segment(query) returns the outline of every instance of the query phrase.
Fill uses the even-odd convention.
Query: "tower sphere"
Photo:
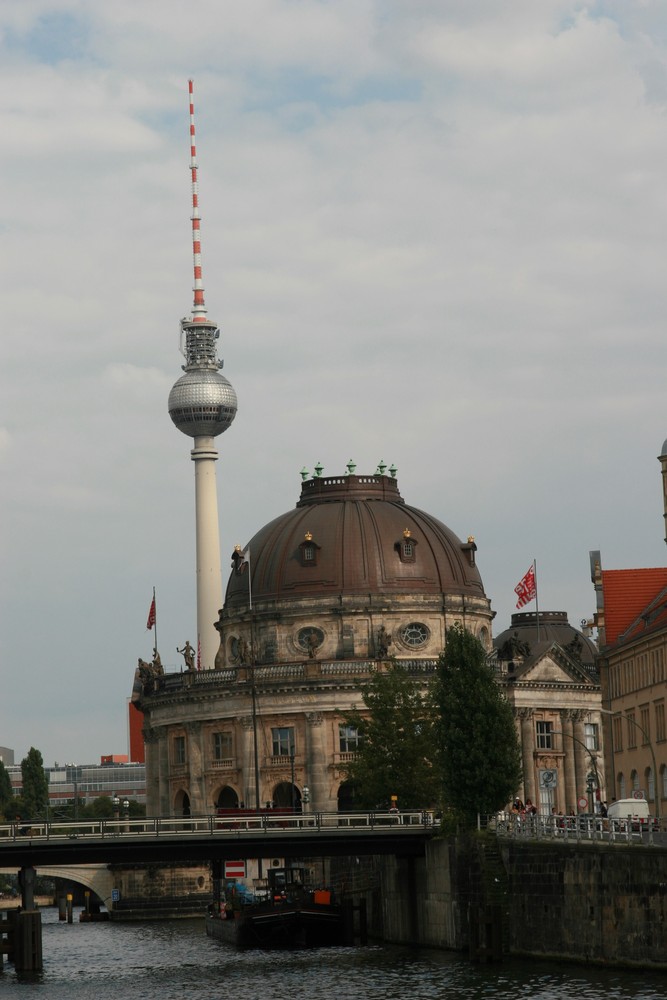
[[[218,372],[210,370],[194,369],[185,373],[174,385],[169,393],[168,406],[169,414],[176,427],[185,434],[194,438],[202,436],[216,436],[224,432],[234,420],[237,410],[237,396],[230,382]]]

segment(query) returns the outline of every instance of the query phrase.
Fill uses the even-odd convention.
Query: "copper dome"
[[[304,482],[296,508],[274,519],[254,535],[249,542],[252,600],[333,596],[341,594],[392,594],[431,595],[453,593],[485,600],[482,581],[475,564],[476,547],[472,538],[464,543],[436,517],[404,503],[394,477],[381,475],[363,476],[352,475],[337,477],[316,477]],[[225,612],[248,605],[248,581],[245,573],[232,572],[227,588]]]

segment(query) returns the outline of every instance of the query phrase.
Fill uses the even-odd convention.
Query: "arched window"
[[[631,787],[633,792],[640,790],[639,776],[636,770],[633,769],[631,773]]]
[[[626,786],[625,777],[622,772],[618,774],[617,781],[619,792],[619,798],[623,799],[626,798]]]
[[[655,784],[653,771],[651,767],[646,768],[646,781],[648,798],[651,800],[655,800]]]

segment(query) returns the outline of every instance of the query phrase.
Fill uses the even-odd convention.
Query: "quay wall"
[[[440,839],[430,842],[425,859],[380,858],[381,890],[368,900],[369,936],[390,943],[463,951],[483,960],[506,955],[667,970],[667,848],[582,841],[578,844],[549,841],[526,842],[497,840],[490,833],[468,838]]]

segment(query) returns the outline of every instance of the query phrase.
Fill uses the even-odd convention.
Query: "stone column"
[[[575,752],[577,747],[575,740],[573,712],[565,709],[561,714],[561,728],[564,734],[562,738],[564,757],[564,790],[565,800],[563,807],[565,813],[569,813],[572,808],[576,814],[579,786],[576,765],[577,756]]]
[[[168,817],[172,815],[172,806],[170,788],[169,752],[168,743],[168,733],[165,728],[161,728],[159,732],[159,739],[157,753],[159,764],[159,800],[157,812],[158,816]]]
[[[587,777],[588,773],[592,768],[590,756],[586,748],[583,721],[587,714],[579,710],[572,713],[573,723],[573,734],[576,740],[575,745],[577,752],[576,758],[577,762],[577,786],[579,795],[584,796],[588,798],[587,789]]]
[[[159,735],[157,731],[152,729],[146,721],[144,725],[143,734],[145,750],[146,796],[146,816],[156,816],[160,814],[160,769],[159,746]]]
[[[237,720],[242,732],[243,742],[240,753],[241,775],[241,782],[243,801],[246,808],[255,808],[257,801],[255,790],[255,772],[253,716],[244,716]],[[260,796],[259,803],[261,808],[265,805]]]
[[[337,804],[330,801],[327,777],[327,766],[325,740],[326,735],[323,714],[319,712],[309,712],[305,713],[306,727],[305,782],[310,790],[310,812],[335,810]]]
[[[535,734],[533,718],[533,710],[529,708],[522,708],[517,711],[521,726],[521,738],[522,760],[524,779],[524,803],[529,797],[534,804],[539,800],[536,794],[534,758],[535,746]]]
[[[191,815],[195,816],[206,814],[210,811],[205,802],[203,772],[202,748],[201,743],[201,723],[193,721],[185,724],[188,747],[187,755],[188,765],[188,779]]]

